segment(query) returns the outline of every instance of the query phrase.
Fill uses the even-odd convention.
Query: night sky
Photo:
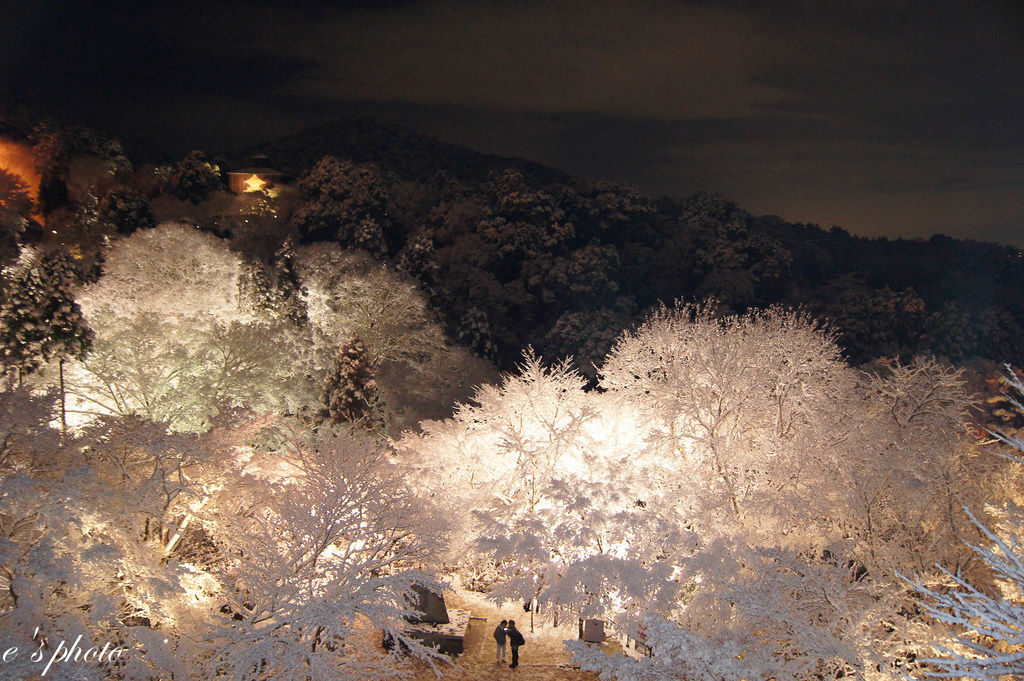
[[[220,2],[98,3],[33,1],[0,3],[0,98],[104,129],[133,145],[179,157],[194,147],[213,153],[269,139],[341,116],[369,115],[479,150],[541,161],[583,178],[629,182],[654,195],[685,196],[702,189],[722,192],[751,212],[844,227],[857,234],[916,237],[935,233],[1024,244],[1024,2],[780,2],[765,10],[760,2],[531,2],[346,2]]]

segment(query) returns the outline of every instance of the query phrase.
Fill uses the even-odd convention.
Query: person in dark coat
[[[507,621],[503,619],[493,632],[493,636],[496,642],[496,663],[505,661],[507,632],[506,629]]]
[[[511,663],[508,667],[513,668],[518,667],[519,661],[519,647],[525,644],[525,639],[516,627],[514,620],[509,620],[507,624],[507,630],[508,642],[511,649],[512,659]]]

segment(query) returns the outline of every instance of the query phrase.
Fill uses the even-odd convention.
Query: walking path
[[[471,611],[472,616],[464,642],[464,653],[454,660],[455,666],[444,667],[442,678],[446,681],[500,681],[515,679],[519,681],[598,681],[598,674],[571,668],[570,656],[562,642],[577,637],[576,623],[556,628],[536,620],[531,632],[530,613],[524,613],[522,608],[507,606],[499,610],[481,594],[460,590],[444,594],[448,607]],[[506,663],[495,663],[495,644],[491,634],[501,619],[516,619],[517,628],[524,634],[526,643],[520,650],[520,665],[515,669],[509,669],[510,651],[506,657]],[[418,671],[415,677],[417,681],[437,680],[435,674],[428,667]],[[609,652],[617,648],[614,644],[606,643],[603,647]]]

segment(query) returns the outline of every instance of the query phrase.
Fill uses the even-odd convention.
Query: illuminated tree
[[[108,642],[128,650],[116,663],[94,663],[104,678],[131,679],[174,674],[194,677],[188,654],[171,654],[194,636],[203,609],[215,607],[204,599],[215,590],[216,579],[174,551],[183,520],[203,498],[203,484],[212,480],[208,455],[198,448],[194,437],[168,435],[163,426],[133,420],[101,423],[71,442],[43,449],[27,447],[32,430],[17,430],[13,443],[18,452],[16,465],[8,458],[0,472],[0,602],[0,628],[23,653],[4,668],[9,678],[37,678],[63,639],[68,647],[80,634],[84,640],[83,650]],[[57,663],[46,675],[66,679],[69,667]],[[43,662],[32,661],[29,654],[42,644]]]
[[[822,414],[819,409],[849,388],[851,378],[830,335],[802,314],[775,310],[746,316],[716,316],[711,306],[682,306],[658,311],[636,331],[628,331],[618,340],[601,370],[601,387],[625,395],[652,425],[651,442],[670,467],[685,465],[696,474],[689,482],[702,506],[700,515],[709,519],[723,512],[742,524],[747,514],[758,514],[801,481],[793,473],[809,462],[800,457],[809,440],[826,440],[830,431],[828,421],[841,413]]]
[[[991,458],[976,456],[976,440],[964,427],[971,402],[961,372],[928,357],[918,357],[906,365],[897,362],[862,380],[865,401],[849,424],[849,437],[837,445],[829,466],[837,483],[832,501],[836,533],[856,540],[851,555],[875,575],[914,572],[929,573],[936,562],[949,562],[968,570],[973,559],[962,543],[976,535],[974,527],[961,509],[966,505],[980,513],[987,497],[995,495],[995,488],[987,483],[995,471]]]
[[[997,511],[997,522],[994,531],[971,515],[970,519],[981,532],[980,541],[972,542],[970,548],[990,571],[994,584],[967,573],[958,566],[952,571],[943,568],[944,583],[928,588],[919,577],[913,585],[923,598],[926,612],[951,630],[952,640],[934,644],[936,656],[922,660],[927,666],[921,675],[925,678],[961,678],[982,681],[999,681],[1024,675],[1024,518],[1019,507],[1012,503]],[[1017,435],[995,434],[1003,447],[997,454],[1009,460],[1018,471],[1023,462],[1024,440]],[[1008,381],[1019,396],[1024,389],[1024,383],[1012,372]],[[1018,410],[1024,410],[1024,406],[1016,399],[1012,401]]]
[[[603,393],[583,391],[584,379],[562,365],[546,369],[533,357],[498,386],[483,388],[448,421],[425,423],[422,434],[404,437],[399,448],[419,490],[463,510],[453,550],[466,577],[493,582],[490,595],[497,600],[543,600],[547,612],[615,618],[626,631],[667,616],[661,639],[651,633],[646,642],[659,648],[653,667],[635,678],[692,678],[839,678],[894,679],[923,653],[925,624],[914,612],[910,592],[895,573],[926,560],[962,559],[955,540],[965,531],[962,514],[949,514],[950,504],[983,499],[988,472],[974,464],[970,448],[959,435],[967,401],[958,373],[926,358],[875,376],[855,373],[842,363],[832,335],[804,315],[776,310],[741,316],[719,316],[709,306],[662,309],[635,331],[622,335],[602,369]],[[595,670],[621,672],[625,664],[603,654],[588,661]],[[669,651],[694,649],[683,665]]]
[[[1024,675],[1024,523],[1018,512],[1014,512],[1000,534],[979,525],[985,537],[987,546],[972,547],[995,576],[997,589],[981,588],[970,581],[961,573],[944,572],[949,584],[940,590],[917,585],[920,594],[926,598],[924,606],[928,614],[953,630],[953,641],[935,646],[940,657],[930,657],[921,661],[930,667],[922,675],[926,678],[962,678],[980,681],[999,681]]]
[[[545,368],[535,356],[526,355],[518,373],[504,377],[499,386],[482,386],[473,397],[473,403],[460,405],[451,421],[423,423],[423,435],[408,434],[399,446],[419,493],[443,499],[453,508],[453,535],[461,539],[450,549],[464,571],[495,583],[490,596],[500,601],[529,602],[536,597],[552,607],[547,612],[607,615],[623,599],[651,599],[664,585],[673,565],[667,558],[686,551],[690,543],[670,501],[652,487],[637,453],[643,446],[643,434],[616,398],[585,393],[585,380],[565,364]]]
[[[651,649],[652,656],[638,660],[621,655],[611,656],[573,641],[567,646],[583,669],[631,681],[668,681],[767,678],[792,680],[855,678],[895,681],[902,677],[890,667],[889,649],[874,639],[872,634],[884,632],[900,600],[865,583],[851,583],[851,570],[832,554],[815,558],[778,548],[744,549],[717,547],[698,556],[693,570],[682,576],[684,582],[699,570],[705,579],[678,594],[678,606],[661,611],[651,608],[639,617],[623,617],[618,620],[625,631]]]
[[[103,276],[78,297],[98,336],[93,358],[75,368],[72,382],[78,399],[76,408],[87,413],[135,413],[159,420],[171,419],[175,429],[204,430],[225,406],[296,413],[321,410],[321,392],[340,346],[355,334],[364,342],[383,400],[399,415],[398,426],[411,426],[425,407],[432,414],[452,403],[459,392],[465,366],[473,366],[458,349],[449,348],[421,292],[409,281],[364,256],[343,252],[335,246],[314,246],[292,255],[286,247],[280,252],[275,271],[263,278],[251,271],[247,278],[241,260],[222,240],[184,225],[166,224],[117,241],[107,255]],[[307,324],[297,324],[305,312]]]
[[[240,298],[241,260],[221,240],[184,225],[164,225],[156,229],[141,231],[117,242],[107,256],[103,276],[79,295],[82,305],[96,332],[95,354],[72,369],[69,382],[78,410],[90,414],[136,414],[173,424],[174,429],[203,431],[225,406],[294,411],[317,404],[321,379],[310,368],[310,342],[292,323],[258,318]]]
[[[90,417],[107,414],[136,415],[169,424],[174,430],[202,432],[209,428],[217,415],[226,407],[246,407],[254,409],[296,409],[309,402],[299,394],[312,381],[301,374],[290,377],[292,367],[301,363],[304,349],[284,325],[196,320],[194,325],[175,327],[153,313],[141,313],[129,319],[118,319],[100,314],[91,317],[97,329],[97,337],[87,360],[69,370],[68,387],[76,412]],[[277,343],[266,341],[273,336]]]
[[[204,437],[168,433],[165,426],[135,418],[112,417],[98,420],[60,447],[53,432],[45,445],[47,405],[23,390],[0,394],[0,422],[6,447],[0,465],[0,627],[24,653],[4,668],[10,678],[37,678],[44,666],[28,655],[42,644],[45,661],[57,651],[58,642],[84,637],[83,649],[109,642],[127,650],[117,663],[95,663],[96,673],[108,678],[375,679],[398,674],[408,657],[381,652],[375,629],[401,642],[401,650],[432,661],[438,655],[403,634],[404,616],[415,614],[409,600],[413,583],[441,590],[442,586],[419,567],[432,561],[442,534],[437,516],[410,495],[386,454],[373,440],[331,435],[316,441],[287,433],[276,450],[252,449],[263,424],[223,425]],[[46,675],[68,679],[70,666],[57,663]]]
[[[228,602],[205,639],[207,673],[211,678],[308,680],[347,679],[375,679],[394,676],[406,663],[400,648],[418,658],[431,659],[438,655],[402,633],[403,616],[413,614],[408,604],[414,583],[437,590],[441,588],[428,574],[413,568],[433,558],[440,527],[425,507],[410,494],[383,452],[370,439],[331,435],[316,448],[288,439],[284,453],[267,460],[266,471],[288,471],[278,477],[247,478],[221,505],[211,530],[217,543],[225,547],[224,560],[216,569],[224,589],[219,595]],[[380,654],[380,637],[365,632],[378,630],[400,642],[389,655]]]
[[[425,416],[437,417],[448,412],[450,405],[467,394],[466,376],[483,371],[489,378],[492,372],[463,349],[446,343],[442,329],[424,294],[412,280],[376,262],[366,254],[355,251],[343,251],[333,244],[317,244],[299,250],[297,260],[298,278],[308,294],[306,300],[314,353],[313,363],[316,376],[325,377],[332,367],[338,348],[354,335],[363,342],[382,398],[390,411],[391,430],[412,427]]]
[[[105,257],[103,276],[96,282],[82,291],[80,302],[87,314],[103,309],[123,318],[139,313],[151,312],[167,318],[169,322],[206,315],[225,321],[251,321],[254,315],[239,303],[238,281],[241,271],[241,261],[238,255],[230,251],[224,242],[187,224],[164,223],[154,230],[143,230],[115,242]]]
[[[437,353],[444,345],[443,335],[423,295],[412,282],[357,252],[345,252],[332,245],[318,245],[300,250],[298,267],[301,280],[309,293],[308,301],[309,317],[314,327],[336,344],[356,334],[366,345],[372,364],[376,366],[388,362],[402,363],[415,372],[431,354]]]
[[[659,313],[633,333],[625,334],[604,366],[606,386],[630,399],[651,427],[652,485],[675,489],[680,514],[689,518],[697,542],[690,556],[675,563],[679,592],[672,607],[646,602],[647,617],[621,612],[620,625],[639,636],[656,651],[654,660],[639,664],[592,655],[579,645],[574,650],[584,667],[632,679],[677,678],[836,678],[895,679],[915,666],[926,650],[928,624],[915,614],[910,589],[896,577],[899,570],[925,570],[936,561],[953,560],[966,571],[974,569],[956,543],[969,528],[960,504],[982,505],[988,471],[976,464],[961,429],[968,401],[959,373],[925,357],[905,366],[897,363],[881,375],[855,377],[838,362],[835,342],[809,321],[791,313],[769,312],[758,316],[715,318],[708,309],[679,308]],[[670,463],[685,473],[675,478]]]

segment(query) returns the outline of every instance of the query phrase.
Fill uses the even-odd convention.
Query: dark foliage
[[[537,164],[479,154],[400,128],[359,120],[311,130],[239,154],[267,153],[291,175],[306,177],[298,186],[302,202],[291,219],[304,241],[328,240],[366,249],[417,278],[453,337],[510,370],[528,344],[550,359],[571,354],[588,377],[616,335],[661,301],[715,297],[726,310],[737,311],[779,304],[803,307],[836,325],[849,360],[857,365],[879,358],[930,352],[958,362],[987,357],[1024,362],[1024,303],[1017,302],[1024,279],[1024,259],[1015,248],[939,237],[926,240],[859,239],[841,229],[789,223],[774,216],[755,217],[721,195],[702,193],[683,201],[650,199],[634,188],[607,183],[584,184]]]
[[[195,204],[205,200],[213,193],[224,188],[219,167],[215,164],[210,162],[202,151],[193,150],[177,165],[169,180],[171,192],[180,199],[190,201]]]
[[[156,223],[148,200],[144,195],[129,188],[117,188],[110,191],[102,200],[99,205],[97,219],[101,224],[122,234],[127,235],[139,230],[155,227]]]
[[[19,176],[8,170],[0,167],[0,209],[12,210],[26,215],[30,214],[33,208],[33,202],[27,185]]]
[[[347,248],[359,248],[381,258],[388,252],[388,239],[392,231],[392,222],[388,212],[388,182],[377,168],[340,160],[327,156],[301,178],[297,188],[302,201],[291,216],[292,226],[305,242],[329,240],[337,242]]]
[[[42,256],[38,263],[25,263],[9,271],[6,292],[7,296],[0,310],[0,358],[5,368],[16,368],[20,375],[31,373],[51,359],[82,358],[92,345],[93,334],[73,297],[73,289],[80,279],[68,254],[62,251],[53,251]]]

